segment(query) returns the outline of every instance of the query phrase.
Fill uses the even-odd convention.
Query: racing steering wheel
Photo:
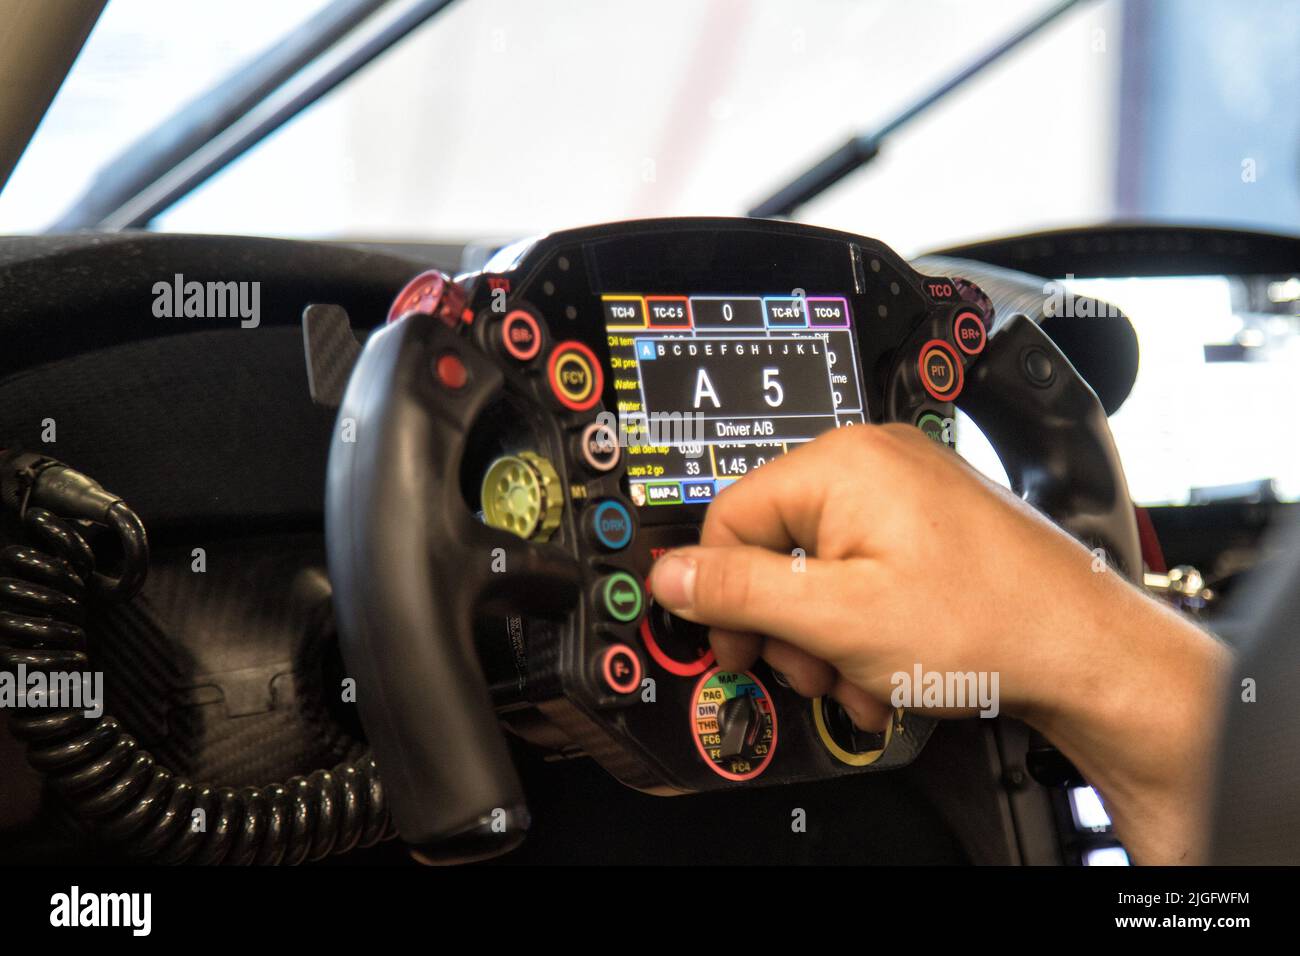
[[[830,700],[803,700],[762,664],[740,674],[715,667],[704,629],[666,613],[646,590],[650,565],[666,549],[696,541],[706,505],[723,487],[777,455],[832,428],[890,421],[913,423],[936,441],[951,445],[954,407],[965,410],[992,441],[1016,491],[1131,577],[1141,572],[1137,529],[1126,483],[1101,404],[1051,339],[1024,315],[996,315],[981,289],[958,276],[922,276],[880,241],[781,221],[668,218],[564,231],[503,249],[479,273],[457,279],[425,272],[398,295],[386,326],[371,336],[350,376],[331,445],[326,494],[326,536],[342,653],[399,833],[426,861],[451,862],[486,858],[518,845],[530,820],[501,726],[557,752],[583,751],[632,788],[663,794],[808,780],[901,767],[919,754],[934,724],[928,717],[900,710],[882,734],[862,734]]]

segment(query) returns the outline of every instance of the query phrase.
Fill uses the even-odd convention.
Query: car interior
[[[901,707],[881,733],[862,732],[830,697],[802,698],[765,662],[738,674],[717,667],[706,630],[657,604],[647,576],[665,550],[696,542],[709,502],[752,470],[831,429],[908,423],[1009,488],[1086,545],[1103,564],[1242,650],[1243,676],[1295,675],[1295,541],[1300,465],[1292,412],[1300,365],[1300,121],[1294,111],[1300,4],[1276,4],[1271,39],[1253,12],[1233,13],[1258,61],[1199,101],[1182,63],[1235,5],[1144,0],[1022,2],[996,15],[935,5],[707,3],[658,12],[633,2],[569,9],[476,0],[287,0],[244,58],[204,34],[204,15],[137,0],[8,1],[0,99],[0,344],[0,670],[23,687],[0,736],[0,862],[8,865],[833,864],[1093,867],[1131,863],[1100,796],[1051,742],[1015,718],[947,720]],[[1246,779],[1295,743],[1294,711],[1271,710],[1224,734],[1253,742],[1223,751],[1213,842],[1218,863],[1296,862],[1299,812]],[[842,127],[792,129],[778,93],[716,93],[788,55],[773,38],[827,50],[817,82]],[[111,138],[93,112],[115,110],[115,62],[189,69],[164,47],[214,44],[176,110],[149,109]],[[1046,76],[1031,105],[1077,95],[1048,118],[1020,114],[996,92],[1040,74],[1044,43],[1068,43],[1098,71],[1093,97],[1113,112],[1101,125],[1072,82]],[[918,83],[857,85],[835,30],[926,57]],[[623,96],[656,101],[664,130],[665,152],[647,153],[622,119],[594,108]],[[1031,152],[1033,168],[1061,162],[1059,215],[1044,186],[989,155]],[[589,55],[523,79],[494,57],[549,64],[565,30]],[[45,700],[67,672],[97,672],[78,707]],[[538,118],[575,75],[611,89]],[[960,120],[971,101],[1014,114],[987,132]],[[1015,212],[993,229],[961,211],[1005,201]],[[991,21],[953,48],[948,17]],[[1180,124],[1196,126],[1215,146],[1192,156]],[[340,177],[335,153],[356,139],[356,173]],[[930,580],[937,600],[960,600],[961,581]],[[599,172],[616,156],[631,169],[628,186]],[[660,48],[672,28],[650,20],[680,18],[681,48]],[[457,42],[487,64],[471,67],[447,51]],[[611,65],[625,53],[654,79]],[[475,170],[519,166],[515,182]],[[345,112],[322,112],[367,83]],[[1178,206],[1217,188],[1230,198]],[[1254,115],[1232,95],[1268,101]]]

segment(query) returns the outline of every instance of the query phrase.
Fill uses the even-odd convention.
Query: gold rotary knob
[[[501,456],[489,466],[482,484],[481,497],[485,520],[488,525],[514,534],[525,539],[547,541],[559,525],[564,503],[560,479],[552,463],[546,458],[532,452],[522,452],[517,455]]]

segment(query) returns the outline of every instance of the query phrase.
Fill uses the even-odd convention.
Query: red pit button
[[[926,343],[921,350],[918,362],[918,369],[923,386],[932,397],[939,401],[950,401],[958,396],[963,384],[963,375],[961,361],[955,349],[949,343],[936,339]]]
[[[954,319],[953,326],[953,338],[959,349],[966,354],[973,356],[979,354],[985,346],[986,340],[986,332],[984,324],[980,316],[972,311],[966,310],[958,313]]]
[[[601,672],[606,684],[615,692],[621,694],[631,694],[640,688],[643,672],[639,658],[633,649],[623,644],[616,644],[606,650],[601,659]]]
[[[530,313],[521,309],[517,309],[508,313],[503,321],[501,328],[502,346],[511,357],[520,362],[529,362],[537,356],[541,347],[541,331],[537,319]]]

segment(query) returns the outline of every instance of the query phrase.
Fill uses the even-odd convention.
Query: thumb
[[[651,589],[656,601],[682,618],[736,632],[752,632],[783,639],[814,654],[829,652],[834,628],[824,629],[829,622],[820,620],[827,612],[826,594],[838,593],[828,579],[831,572],[825,563],[750,546],[702,546],[674,550],[657,561],[651,572]]]

